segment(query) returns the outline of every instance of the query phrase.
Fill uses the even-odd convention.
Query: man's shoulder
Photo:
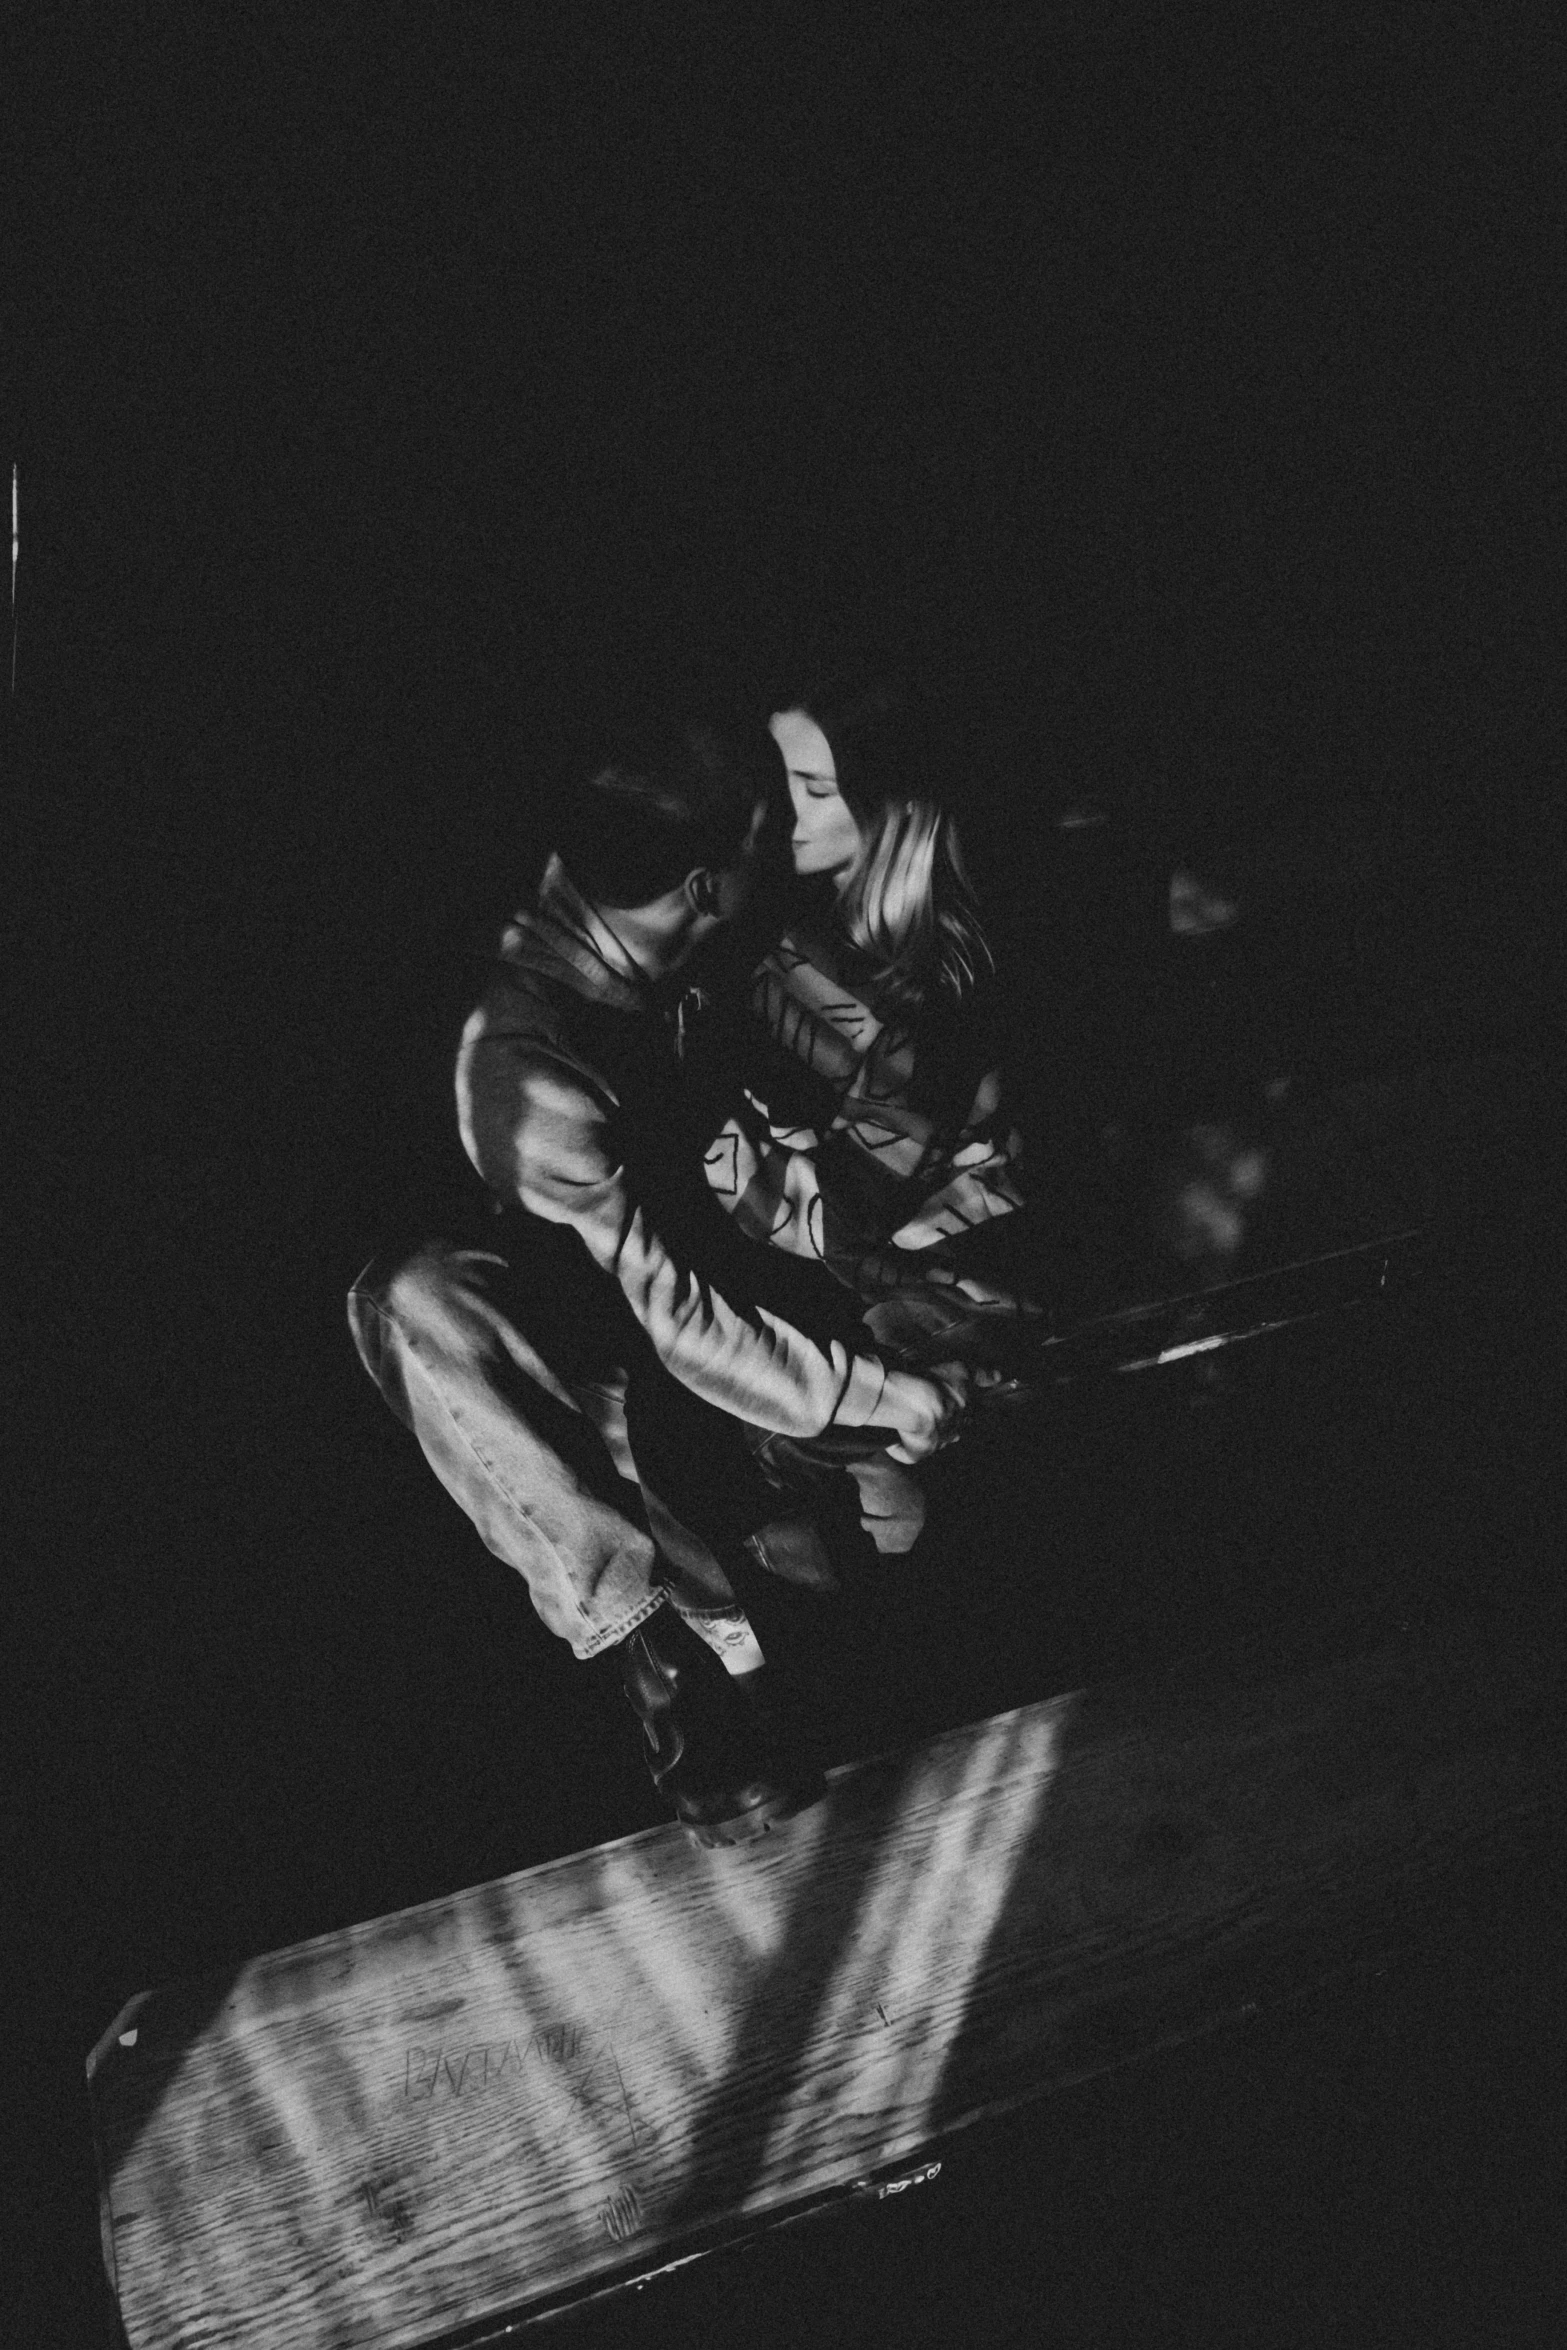
[[[571,1018],[572,991],[559,978],[543,968],[508,958],[503,951],[494,957],[484,975],[467,1025],[486,1034],[550,1033]]]
[[[626,1069],[647,1055],[649,1023],[645,1011],[599,1001],[574,989],[566,977],[533,966],[498,960],[464,1026],[458,1064],[468,1085],[481,1085],[504,1069],[514,1076],[521,1065],[617,1098],[622,1094]]]

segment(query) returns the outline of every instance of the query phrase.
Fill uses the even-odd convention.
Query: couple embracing
[[[753,1568],[832,1591],[844,1522],[886,1554],[910,1548],[923,1520],[918,1466],[956,1437],[995,1337],[1034,1307],[976,1269],[975,1236],[1020,1207],[1012,1133],[976,1003],[990,960],[950,813],[930,780],[928,744],[908,703],[886,687],[849,681],[782,696],[767,726],[693,723],[625,729],[574,784],[535,898],[508,926],[457,1057],[460,1138],[479,1179],[471,1221],[388,1249],[349,1292],[349,1325],[364,1365],[492,1553],[522,1574],[539,1617],[583,1660],[614,1648],[654,1781],[701,1844],[749,1841],[813,1800],[822,1783],[782,1712],[736,1586]]]

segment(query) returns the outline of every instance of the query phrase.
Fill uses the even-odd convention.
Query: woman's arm
[[[1022,1150],[1022,1137],[1004,1109],[1000,1070],[990,1069],[981,1078],[955,1142],[924,1173],[924,1194],[917,1209],[889,1236],[893,1246],[910,1252],[932,1247],[1015,1211],[1026,1203],[1015,1172]]]

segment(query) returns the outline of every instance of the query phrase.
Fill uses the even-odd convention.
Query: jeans
[[[584,1660],[623,1639],[668,1599],[687,1618],[745,1621],[724,1561],[742,1554],[788,1581],[831,1590],[837,1581],[819,1526],[829,1488],[850,1491],[842,1454],[871,1450],[863,1438],[810,1444],[777,1437],[704,1404],[665,1372],[610,1284],[587,1263],[573,1237],[548,1230],[518,1237],[514,1228],[493,1240],[427,1240],[374,1258],[348,1291],[349,1328],[364,1367],[490,1552],[522,1575],[539,1618]]]

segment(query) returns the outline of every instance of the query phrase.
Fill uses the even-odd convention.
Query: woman
[[[908,1367],[957,1360],[981,1367],[1004,1363],[1030,1301],[982,1276],[977,1257],[1024,1201],[1014,1173],[1021,1142],[1007,1115],[989,1038],[991,961],[952,817],[935,795],[927,734],[891,689],[848,682],[789,697],[769,722],[788,776],[791,874],[781,909],[781,933],[748,975],[742,1014],[720,1024],[743,1099],[716,1135],[706,1161],[709,1185],[754,1239],[820,1262],[861,1299],[864,1319],[884,1353]],[[905,1521],[914,1508],[912,1483],[899,1472],[886,1484],[899,1487]],[[880,1468],[857,1471],[867,1511]]]

